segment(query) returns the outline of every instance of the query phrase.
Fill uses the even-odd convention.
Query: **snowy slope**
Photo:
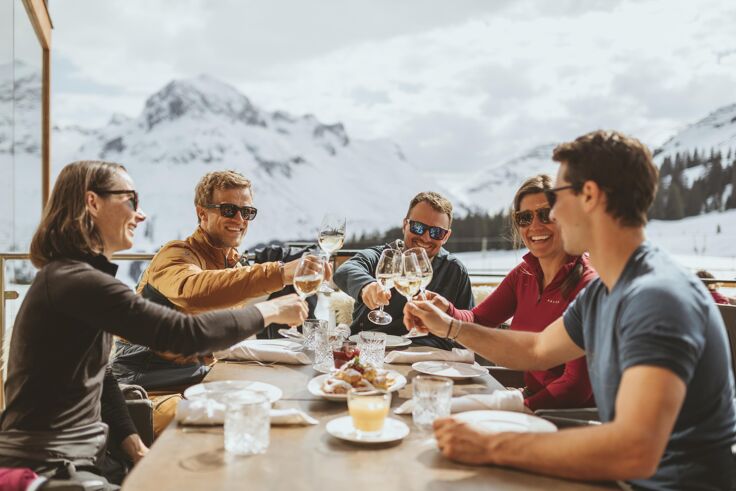
[[[730,149],[736,153],[736,103],[718,109],[699,121],[678,132],[664,143],[656,152],[655,161],[660,165],[667,156],[675,157],[676,153],[692,152],[697,149],[700,154],[709,155],[711,148],[715,151],[720,150],[725,158]]]
[[[455,191],[467,208],[481,210],[493,213],[509,208],[514,195],[520,184],[527,178],[540,173],[546,173],[553,177],[557,171],[557,166],[551,158],[555,144],[547,144],[538,146],[523,154],[508,161],[491,166],[465,180],[465,185]]]

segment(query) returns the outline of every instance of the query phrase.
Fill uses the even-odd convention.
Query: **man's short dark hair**
[[[645,225],[647,221],[647,212],[653,201],[656,193],[658,180],[658,171],[652,160],[652,155],[648,148],[638,140],[615,131],[597,130],[579,137],[573,141],[558,145],[553,152],[553,160],[567,165],[564,177],[578,192],[586,181],[593,181],[605,192],[607,199],[606,212],[618,219],[623,226],[637,227]]]

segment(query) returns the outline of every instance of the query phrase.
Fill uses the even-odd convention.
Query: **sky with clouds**
[[[599,127],[625,130],[655,147],[676,131],[723,105],[736,103],[736,3],[731,0],[505,0],[362,0],[268,0],[179,0],[174,4],[160,0],[48,0],[54,26],[53,115],[55,125],[76,124],[91,127],[104,124],[114,112],[138,116],[146,98],[171,80],[205,73],[233,85],[264,110],[314,114],[324,123],[343,122],[352,138],[389,138],[398,143],[412,162],[428,171],[473,170],[506,160],[540,144],[565,140]]]

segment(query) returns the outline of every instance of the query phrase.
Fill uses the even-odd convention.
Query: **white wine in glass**
[[[423,253],[426,258],[426,253],[422,248],[420,254],[411,249],[402,254],[402,267],[401,274],[395,278],[395,287],[409,302],[420,292],[423,278],[423,272],[418,258]],[[413,328],[403,337],[409,338],[426,336],[428,334],[423,334]]]
[[[401,266],[401,252],[392,249],[386,248],[382,252],[377,265],[375,273],[377,281],[384,291],[388,291],[394,285],[395,277],[399,273]],[[384,311],[382,305],[379,309],[370,311],[367,318],[372,322],[379,325],[386,325],[392,322],[392,316]]]
[[[408,254],[415,254],[421,273],[421,283],[420,290],[422,299],[426,299],[424,292],[431,281],[433,276],[432,264],[426,252],[426,250],[420,247],[416,247],[407,250],[403,253]]]
[[[302,257],[295,271],[293,284],[296,291],[302,300],[311,295],[315,294],[323,283],[326,259],[324,255],[310,252],[305,252]]]
[[[342,248],[345,239],[346,225],[346,220],[344,216],[330,213],[324,215],[323,219],[321,223],[318,238],[319,245],[326,253],[330,255]]]

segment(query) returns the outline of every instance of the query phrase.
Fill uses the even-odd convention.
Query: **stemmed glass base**
[[[380,325],[385,325],[390,324],[392,320],[392,316],[381,309],[379,310],[374,310],[368,313],[368,319],[375,324]]]

